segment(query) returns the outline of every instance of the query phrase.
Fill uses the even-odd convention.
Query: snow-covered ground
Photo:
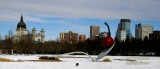
[[[92,60],[86,56],[87,57],[83,56],[77,55],[79,56],[73,56],[76,57],[84,57],[82,58],[61,58],[59,59],[63,61],[61,62],[27,62],[29,61],[23,62],[0,62],[0,69],[159,69],[160,67],[160,57],[151,57],[135,56],[107,56],[100,60],[96,62],[92,62]],[[14,60],[39,60],[37,59],[41,56],[45,56],[43,55],[0,55],[0,58],[6,58]],[[104,58],[108,58],[112,60],[112,62],[102,62]],[[77,67],[75,66],[77,62],[78,64],[79,62],[79,66]],[[96,56],[91,56],[92,58],[96,58]],[[128,60],[137,60],[135,61],[126,61]],[[44,55],[47,56],[53,56],[51,55]]]

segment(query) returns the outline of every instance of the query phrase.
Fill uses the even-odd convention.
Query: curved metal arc
[[[79,51],[75,52],[66,53],[61,55],[59,55],[59,57],[65,55],[69,55],[77,53],[84,54],[90,58],[91,58],[92,62],[93,61],[95,60],[87,53]]]
[[[88,53],[77,51],[79,52],[73,52],[62,54],[63,55],[69,55],[79,53],[80,54],[84,54],[88,56],[89,54]]]
[[[103,23],[107,26],[108,30],[108,36],[111,36],[109,24],[108,26],[107,22]]]

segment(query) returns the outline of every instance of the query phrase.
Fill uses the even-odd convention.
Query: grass
[[[25,60],[27,61],[31,62],[29,61],[34,62],[61,62],[63,60],[57,60],[59,61],[55,60]]]
[[[102,61],[105,62],[112,62],[112,60],[108,58],[106,58]]]
[[[17,60],[17,61],[5,58],[0,58],[0,62],[26,62],[24,61],[31,62],[61,62],[63,60]]]
[[[16,61],[12,60],[5,58],[0,58],[0,62],[14,62]]]

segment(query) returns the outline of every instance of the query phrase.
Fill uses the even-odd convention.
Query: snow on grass
[[[5,58],[17,61],[18,60],[39,60],[39,57],[42,56],[54,56],[52,55],[0,55],[0,58]]]
[[[0,69],[159,69],[160,67],[160,57],[151,57],[135,56],[107,56],[97,62],[92,62],[92,60],[86,56],[87,57],[83,56],[82,57],[84,58],[58,58],[63,61],[61,62],[0,62]],[[39,56],[45,56],[43,55],[0,55],[0,58],[5,58],[15,60],[38,60]],[[101,62],[106,58],[113,60],[110,62]],[[77,67],[76,68],[76,63],[79,63],[79,66]],[[96,58],[96,56],[91,56],[92,58]],[[128,60],[137,60],[135,61],[126,61]],[[44,55],[47,56],[53,56],[51,55]],[[77,57],[81,57],[80,54],[79,56],[75,56]]]

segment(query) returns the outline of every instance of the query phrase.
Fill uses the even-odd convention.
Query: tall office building
[[[121,41],[125,41],[127,36],[126,35],[126,31],[125,30],[121,30],[117,32],[116,37]]]
[[[151,40],[156,39],[160,39],[160,31],[153,31],[153,33],[149,34],[149,39],[153,39]]]
[[[100,31],[100,27],[98,26],[93,25],[95,26],[90,26],[90,38],[91,40],[95,39],[96,36],[99,35]]]
[[[128,35],[130,38],[132,36],[130,32],[130,26],[131,20],[129,19],[121,19],[119,25],[118,23],[118,28],[116,33],[116,37],[121,41],[124,41]]]
[[[136,25],[135,28],[135,35],[136,39],[140,39],[139,38],[143,40],[146,36],[149,38],[149,34],[153,32],[153,26],[148,24],[142,24],[140,23]]]
[[[63,42],[74,43],[78,42],[78,33],[75,33],[71,31],[67,32],[61,32],[60,35],[60,42]]]
[[[86,35],[82,34],[80,35],[79,36],[79,42],[85,41],[86,39]]]

